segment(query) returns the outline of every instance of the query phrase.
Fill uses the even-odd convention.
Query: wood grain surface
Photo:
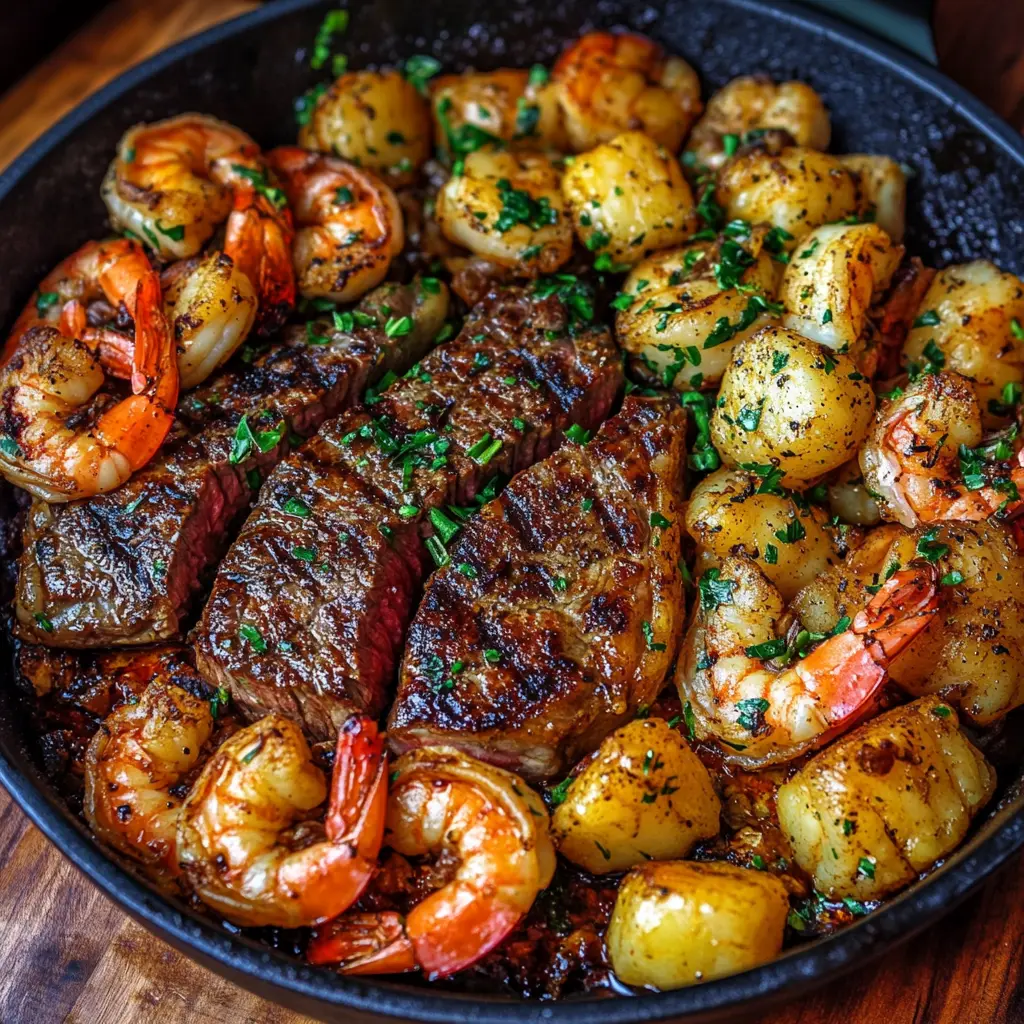
[[[0,788],[0,1024],[296,1024],[307,1020],[239,989],[177,953],[130,920],[92,886],[29,822]],[[758,1018],[765,1024],[1024,1024],[1024,859],[1016,859],[977,896],[920,937],[818,994]],[[255,6],[245,0],[119,0],[0,100],[0,168],[85,96],[134,63],[184,37]],[[968,65],[980,80],[978,66],[991,51],[978,24],[987,6],[998,10],[995,51],[1006,56],[997,69],[1000,84],[985,98],[1020,126],[1024,118],[1024,4],[1019,0],[938,0],[936,11],[938,51],[954,64]],[[958,31],[969,32],[977,61],[966,60],[955,44]],[[1005,39],[1018,30],[1016,50]]]

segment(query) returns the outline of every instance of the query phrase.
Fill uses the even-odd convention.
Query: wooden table
[[[0,788],[0,1023],[5,1024],[246,1024],[295,1024],[307,1020],[240,990],[182,956],[132,922],[90,884],[39,834]],[[1024,1023],[1024,857],[1020,857],[986,886],[981,895],[909,944],[818,995],[766,1016],[763,1024],[977,1024]],[[92,91],[133,63],[195,31],[256,6],[244,0],[120,0],[0,101],[0,167],[7,163],[38,134]],[[1019,113],[1024,80],[1006,71],[1021,92],[1001,108]],[[946,0],[940,7],[966,10],[966,0]]]

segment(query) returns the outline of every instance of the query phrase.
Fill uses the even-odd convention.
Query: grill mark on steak
[[[684,589],[680,568],[682,525],[681,481],[685,456],[685,413],[677,401],[630,396],[587,446],[569,444],[517,477],[467,525],[451,550],[451,562],[433,575],[411,626],[388,730],[391,747],[399,752],[427,744],[448,744],[536,781],[554,777],[595,748],[605,735],[657,697],[679,645],[684,622]]]
[[[299,720],[316,739],[328,739],[354,710],[382,713],[415,599],[429,562],[422,539],[432,532],[428,513],[450,504],[466,506],[496,474],[512,474],[549,453],[572,422],[591,427],[607,414],[622,384],[621,362],[607,329],[587,326],[569,330],[569,312],[557,297],[539,299],[523,288],[496,291],[472,310],[458,338],[432,352],[367,409],[352,410],[325,425],[318,435],[278,466],[261,493],[259,502],[222,564],[194,639],[199,670],[218,686],[228,687],[243,713],[254,718],[273,710]],[[438,440],[407,454],[416,461],[403,473],[403,446],[427,436]],[[480,465],[495,440],[501,447]]]
[[[404,371],[423,351],[438,331],[447,311],[447,293],[430,294],[414,286],[385,285],[363,301],[362,310],[374,316],[378,326],[358,327],[348,334],[319,321],[310,334],[329,339],[328,344],[310,344],[306,328],[295,327],[245,365],[241,362],[181,398],[173,434],[153,461],[113,493],[64,505],[34,504],[27,519],[17,591],[17,632],[21,637],[53,646],[84,648],[145,643],[181,637],[191,601],[207,579],[206,571],[222,554],[239,513],[248,505],[259,480],[249,474],[265,474],[289,451],[289,431],[303,437],[313,433],[326,417],[359,400],[365,388],[391,370]],[[271,429],[284,419],[286,426],[281,442],[266,453],[255,450],[239,464],[230,463],[235,434],[243,414],[254,431]],[[414,329],[403,337],[390,339],[383,328],[388,316],[412,316]]]

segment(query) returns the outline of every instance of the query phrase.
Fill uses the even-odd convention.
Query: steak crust
[[[288,451],[293,438],[310,436],[328,416],[359,401],[365,388],[392,370],[402,372],[419,357],[439,330],[447,311],[447,291],[427,292],[416,286],[387,285],[375,291],[360,307],[374,325],[336,327],[329,319],[290,329],[281,340],[262,351],[248,349],[249,363],[236,358],[234,366],[181,398],[174,431],[155,460],[111,494],[62,505],[34,503],[27,518],[16,596],[17,635],[52,647],[85,648],[146,643],[181,638],[193,599],[209,580],[207,571],[224,551],[239,513],[248,505],[262,478]],[[281,431],[276,444],[263,434],[264,451],[253,443],[241,458],[236,438],[243,415],[253,433]],[[411,317],[413,329],[394,339],[384,331],[388,318]]]
[[[444,543],[486,487],[546,456],[574,422],[590,428],[606,416],[622,384],[621,361],[607,329],[573,321],[569,310],[556,295],[543,298],[523,288],[497,290],[473,309],[457,339],[436,349],[365,409],[352,410],[325,425],[317,436],[284,461],[269,478],[258,503],[222,564],[194,638],[198,668],[213,684],[228,688],[244,715],[254,718],[273,710],[296,718],[315,739],[328,739],[355,710],[377,715],[384,710],[405,630],[431,557],[444,559]]]
[[[684,626],[684,587],[680,568],[683,511],[681,503],[686,417],[677,400],[631,396],[587,445],[568,443],[542,462],[521,473],[468,524],[451,550],[451,562],[433,575],[411,626],[388,730],[390,744],[398,753],[425,744],[448,744],[535,781],[553,778],[599,745],[603,737],[656,698],[674,659]]]

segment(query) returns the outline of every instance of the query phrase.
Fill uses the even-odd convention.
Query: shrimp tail
[[[358,913],[348,914],[317,930],[307,947],[307,961],[315,965],[338,965],[344,974],[402,973],[414,970],[417,966],[413,943],[406,934],[404,918],[396,912],[386,911],[379,913]]]
[[[335,763],[330,802],[325,821],[326,836],[333,843],[351,843],[361,856],[373,861],[379,851],[383,841],[387,801],[387,757],[384,748],[384,739],[373,720],[366,716],[355,716],[347,720],[339,732],[335,755]]]
[[[444,903],[429,899],[417,908],[416,934],[411,936],[418,965],[430,981],[446,977],[470,966],[501,943],[514,929],[523,916],[521,911],[495,898],[481,898],[480,893],[467,887],[460,887],[455,893],[450,893]]]
[[[238,189],[235,193],[233,211],[227,221],[224,252],[249,279],[257,293],[259,300],[256,327],[258,333],[266,335],[278,329],[295,306],[296,286],[292,258],[294,235],[292,216],[287,207],[280,207],[253,189]]]
[[[836,728],[846,729],[871,708],[872,700],[886,681],[888,665],[929,623],[938,609],[937,571],[933,565],[915,563],[913,567],[897,572],[886,582],[868,605],[855,618],[850,629],[831,638],[802,660],[796,668],[809,690],[824,697],[821,706],[828,722]],[[834,729],[818,737],[817,746],[834,733]]]
[[[852,624],[853,632],[870,637],[873,654],[881,665],[885,666],[923,630],[938,609],[938,575],[935,566],[929,563],[920,562],[897,572],[885,583],[865,608],[858,613]]]

